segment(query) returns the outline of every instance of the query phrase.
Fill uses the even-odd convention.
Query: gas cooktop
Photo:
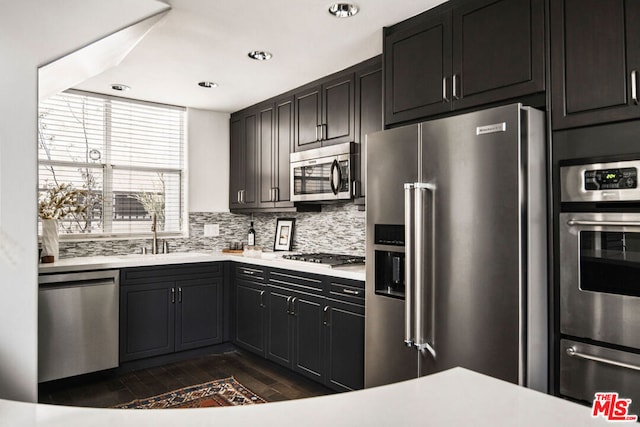
[[[339,254],[319,253],[311,253],[309,254],[291,254],[283,255],[283,259],[298,261],[302,261],[331,266],[352,265],[361,264],[365,264],[365,258],[361,256],[356,256]]]

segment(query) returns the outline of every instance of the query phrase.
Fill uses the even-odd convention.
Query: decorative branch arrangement
[[[86,214],[86,205],[79,202],[79,198],[85,197],[85,191],[75,189],[71,184],[61,183],[50,187],[40,194],[38,206],[38,214],[41,219],[61,219],[71,214],[82,215]]]

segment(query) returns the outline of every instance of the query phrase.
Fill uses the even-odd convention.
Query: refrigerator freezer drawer
[[[589,403],[593,402],[595,393],[600,392],[617,392],[620,398],[633,399],[629,413],[636,414],[640,413],[640,354],[611,349],[569,340],[562,339],[560,346],[561,350],[560,363],[560,391],[561,395]]]

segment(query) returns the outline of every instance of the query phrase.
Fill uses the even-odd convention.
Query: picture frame
[[[294,230],[295,226],[295,218],[277,218],[276,229],[274,241],[274,251],[290,251],[292,246]]]

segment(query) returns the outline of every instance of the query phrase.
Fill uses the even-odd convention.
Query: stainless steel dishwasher
[[[38,381],[42,382],[118,367],[119,305],[119,270],[114,270],[43,275],[39,276],[38,340]]]

